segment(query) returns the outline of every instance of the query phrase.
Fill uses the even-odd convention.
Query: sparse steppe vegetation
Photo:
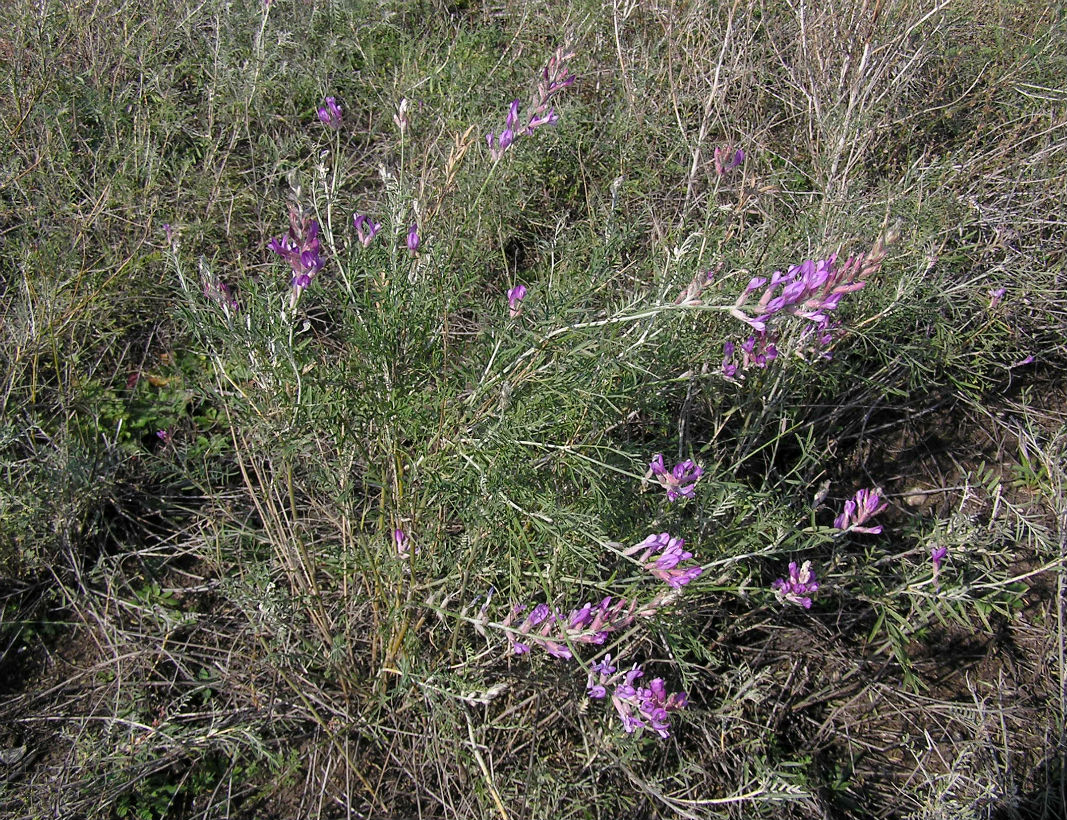
[[[0,7],[0,759],[0,816],[16,818],[1006,818],[1062,817],[1065,807],[1067,512],[1067,60],[1063,4],[965,0],[477,3],[263,0],[12,0]],[[607,656],[676,692],[666,723],[625,732],[627,701],[615,680],[593,699]],[[773,273],[835,255],[841,293],[757,307]],[[866,522],[840,515],[867,488],[886,503]],[[665,531],[657,551],[630,549]]]

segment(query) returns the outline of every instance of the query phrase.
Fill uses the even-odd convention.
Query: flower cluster
[[[737,375],[739,370],[746,370],[752,367],[766,368],[769,363],[777,358],[779,352],[773,340],[777,334],[760,332],[741,341],[741,358],[739,363],[735,363],[734,356],[736,349],[734,342],[728,340],[724,345],[724,357],[722,365],[722,373],[728,379],[745,378]]]
[[[798,568],[796,562],[790,562],[788,579],[781,578],[772,583],[772,588],[779,601],[787,601],[801,606],[809,610],[812,604],[811,595],[815,593],[819,587],[810,561],[806,561]]]
[[[509,646],[515,654],[527,654],[535,645],[554,657],[570,660],[574,656],[569,644],[603,644],[611,633],[619,631],[629,626],[637,615],[650,616],[656,610],[647,606],[639,610],[635,602],[620,597],[613,602],[609,595],[598,604],[588,603],[564,616],[560,610],[553,611],[544,603],[536,605],[516,629],[510,627],[526,608],[523,604],[514,606],[501,625],[507,628]]]
[[[342,111],[333,96],[327,96],[324,101],[324,106],[317,109],[317,114],[320,121],[332,130],[336,131],[341,127],[342,121]]]
[[[239,306],[231,288],[222,281],[220,277],[203,270],[201,276],[202,292],[205,298],[222,306],[226,312],[239,310]]]
[[[499,160],[518,136],[524,135],[532,135],[537,128],[547,124],[554,124],[559,120],[554,108],[549,108],[549,101],[555,94],[574,83],[575,75],[567,73],[566,62],[575,55],[561,48],[557,50],[544,69],[535,94],[528,108],[525,125],[520,127],[520,101],[516,99],[511,102],[504,126],[500,134],[488,133],[486,139],[493,160]]]
[[[874,534],[881,534],[883,527],[879,525],[873,527],[863,526],[868,520],[884,510],[888,506],[877,489],[859,489],[853,499],[846,501],[842,513],[834,520],[834,527],[845,532],[854,532]]]
[[[691,282],[679,293],[674,302],[675,305],[684,306],[696,306],[701,304],[701,296],[704,289],[708,285],[713,281],[716,271],[709,270],[696,274]]]
[[[670,736],[669,712],[687,707],[688,699],[685,692],[667,693],[665,683],[662,678],[654,678],[647,687],[635,686],[636,681],[644,676],[644,670],[637,664],[626,672],[619,672],[611,663],[611,654],[606,654],[603,660],[593,665],[589,674],[587,689],[588,696],[595,699],[602,699],[607,696],[608,686],[613,687],[611,700],[622,720],[625,731],[630,734],[641,728],[651,729],[664,739]]]
[[[766,331],[768,322],[778,313],[797,315],[821,326],[829,321],[827,314],[835,309],[845,295],[863,289],[865,272],[863,257],[851,257],[843,266],[838,266],[836,253],[825,260],[808,260],[798,265],[791,266],[786,272],[776,271],[769,280],[763,277],[756,277],[751,280],[730,311],[732,315],[748,324],[761,333]],[[753,317],[741,310],[751,294],[762,287],[763,291],[757,304],[751,308]]]
[[[834,324],[831,317],[844,297],[865,287],[866,280],[879,270],[887,254],[888,246],[899,237],[899,227],[895,225],[886,230],[868,253],[853,256],[840,265],[836,253],[823,260],[808,260],[788,268],[785,272],[775,271],[770,278],[757,276],[751,279],[730,309],[731,315],[750,326],[759,335],[750,337],[742,344],[750,346],[751,360],[746,360],[739,368],[730,361],[732,353],[728,352],[723,365],[723,373],[728,378],[735,376],[738,369],[745,369],[751,364],[762,367],[777,355],[777,349],[761,362],[754,349],[766,344],[770,325],[785,316],[796,316],[808,321],[801,347],[823,349],[833,341]],[[755,304],[749,304],[750,297],[758,291],[762,291]]]
[[[635,559],[654,576],[676,590],[680,589],[702,574],[702,567],[698,564],[682,567],[678,565],[693,558],[693,553],[684,550],[684,540],[664,532],[650,535],[641,542],[624,551],[624,555],[631,557],[641,555]]]
[[[695,491],[695,485],[703,473],[703,469],[692,461],[688,459],[677,464],[673,469],[668,471],[664,463],[663,454],[656,454],[653,458],[645,477],[646,481],[654,477],[667,492],[668,500],[675,501],[680,497],[693,498]]]
[[[290,208],[290,228],[287,234],[273,239],[268,243],[268,248],[288,262],[293,272],[292,286],[293,290],[291,304],[295,304],[301,292],[308,286],[315,275],[323,266],[323,261],[320,255],[319,226],[315,219],[301,215],[295,208]]]
[[[684,542],[666,533],[652,535],[623,552],[626,556],[634,557],[657,578],[669,586],[642,605],[631,599],[607,596],[598,603],[588,603],[566,614],[543,603],[537,605],[523,617],[527,607],[520,604],[512,607],[500,626],[505,629],[510,651],[517,655],[529,654],[536,647],[554,658],[573,660],[575,647],[583,645],[604,645],[609,637],[626,629],[638,618],[649,618],[678,597],[680,589],[701,574],[699,565],[679,566],[694,556],[684,549]],[[609,654],[601,663],[594,664],[587,685],[588,696],[598,699],[606,698],[609,686],[613,688],[612,700],[628,734],[645,727],[664,737],[669,735],[668,712],[686,706],[686,693],[667,694],[662,679],[655,679],[646,687],[635,687],[635,680],[644,675],[639,665],[625,673],[617,673]],[[488,621],[485,615],[488,599],[476,621],[479,631]]]

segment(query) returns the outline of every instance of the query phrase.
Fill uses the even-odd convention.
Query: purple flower
[[[944,546],[940,547],[936,547],[931,550],[931,561],[933,565],[933,577],[936,583],[941,569],[942,563],[948,555],[948,548]]]
[[[509,309],[509,314],[510,318],[516,318],[521,312],[521,301],[525,298],[527,290],[526,287],[520,284],[509,290],[507,294]]]
[[[997,307],[1002,300],[1006,293],[1006,289],[1003,287],[994,289],[990,289],[988,293],[990,297],[990,301],[989,308],[992,309]]]
[[[765,332],[768,321],[780,314],[789,314],[804,318],[822,328],[829,323],[828,313],[835,310],[845,295],[862,289],[865,285],[864,278],[877,269],[884,255],[878,257],[873,250],[869,257],[852,257],[843,265],[838,265],[836,254],[822,260],[808,260],[798,265],[791,266],[786,272],[776,271],[769,281],[761,277],[753,278],[738,298],[730,312],[734,317],[747,323],[759,332]],[[757,304],[751,307],[752,316],[741,309],[747,302],[750,294],[766,286]]]
[[[491,132],[487,134],[487,142],[490,148],[491,155],[494,160],[499,160],[505,151],[514,141],[516,134],[516,126],[518,122],[518,115],[520,100],[512,100],[505,122],[505,127],[498,137]]]
[[[537,91],[528,107],[525,126],[520,126],[520,102],[517,98],[510,103],[503,130],[498,135],[493,132],[486,133],[486,140],[493,161],[498,161],[520,135],[532,135],[536,129],[544,125],[555,125],[559,118],[554,108],[549,107],[549,101],[555,94],[573,84],[575,80],[574,74],[567,74],[566,64],[574,55],[561,48],[557,50],[542,72]]]
[[[382,227],[382,223],[374,223],[368,215],[354,214],[353,221],[357,234],[358,241],[362,244],[364,248],[368,247],[371,242]]]
[[[841,530],[873,534],[881,534],[883,527],[879,525],[872,527],[862,526],[867,521],[884,510],[889,505],[882,498],[878,489],[861,489],[856,492],[854,499],[846,501],[842,513],[834,520],[834,527]]]
[[[417,224],[412,224],[407,235],[406,242],[407,247],[410,253],[414,256],[419,248],[420,242],[420,238],[417,229]]]
[[[405,557],[411,552],[412,548],[411,538],[401,529],[398,528],[393,531],[393,537],[398,556]],[[420,551],[418,547],[414,547],[414,554],[418,555]]]
[[[733,363],[733,358],[735,350],[735,346],[733,342],[727,341],[724,345],[724,357],[722,365],[722,371],[725,378],[729,379],[733,379],[737,373],[738,369],[737,365]]]
[[[164,444],[168,444],[172,442],[172,437],[170,433],[166,429],[160,429],[156,433],[157,438]]]
[[[654,477],[667,492],[668,500],[673,501],[680,497],[693,498],[695,493],[695,485],[703,473],[703,469],[691,460],[686,460],[678,464],[670,471],[665,467],[662,454],[658,454],[652,458],[646,480]]]
[[[629,672],[621,673],[608,663],[611,656],[607,655],[603,664],[596,664],[592,667],[587,684],[587,693],[590,698],[600,699],[606,696],[608,687],[613,687],[611,699],[627,733],[633,733],[639,729],[652,729],[662,738],[670,737],[669,713],[687,707],[688,701],[685,692],[667,693],[665,683],[662,678],[655,678],[645,687],[636,685],[637,681],[644,676],[643,668],[635,665]]]
[[[721,175],[741,165],[745,158],[745,154],[743,150],[739,149],[731,153],[731,147],[727,146],[725,147],[716,147],[714,151],[714,163],[717,174]]]
[[[790,562],[788,579],[779,579],[772,583],[771,587],[779,601],[787,601],[810,610],[812,603],[811,595],[817,591],[819,586],[816,580],[810,561],[805,561],[798,570],[796,562]]]
[[[295,208],[290,210],[290,228],[287,234],[272,239],[268,244],[269,249],[287,261],[293,272],[291,305],[295,305],[301,293],[310,283],[318,271],[322,269],[324,262],[319,254],[320,244],[318,237],[319,227],[317,221],[312,218],[302,216]]]
[[[342,112],[340,107],[336,102],[334,97],[330,96],[325,98],[324,102],[324,106],[317,109],[317,113],[319,120],[333,130],[337,130],[341,127],[342,119]]]
[[[679,590],[696,578],[702,573],[702,566],[694,564],[683,567],[679,565],[693,558],[693,553],[684,550],[684,540],[664,532],[650,535],[641,542],[623,551],[624,555],[634,558],[652,575],[668,584],[673,590]]]

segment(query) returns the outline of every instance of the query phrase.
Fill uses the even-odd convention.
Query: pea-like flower
[[[702,573],[702,567],[698,564],[679,566],[684,562],[694,558],[691,552],[684,550],[684,539],[673,537],[667,532],[649,535],[641,542],[625,550],[622,554],[636,559],[652,575],[668,584],[673,589],[678,590],[685,586]]]
[[[514,287],[508,291],[507,296],[509,308],[509,314],[510,318],[515,318],[519,316],[521,312],[521,301],[525,298],[527,290],[525,286],[520,284]]]
[[[312,218],[303,216],[294,208],[290,210],[290,228],[287,234],[272,239],[268,244],[269,249],[287,261],[293,271],[291,305],[295,305],[301,293],[311,282],[317,272],[325,265],[320,255],[319,228],[317,221]]]
[[[859,489],[853,499],[846,501],[842,513],[834,520],[834,527],[847,532],[856,532],[874,534],[881,534],[883,527],[879,525],[873,527],[863,526],[867,521],[884,510],[889,505],[884,501],[878,489]]]
[[[948,548],[945,546],[931,548],[931,560],[933,567],[933,580],[937,585],[942,564],[948,553]]]
[[[819,587],[810,561],[806,561],[798,568],[796,562],[790,562],[788,579],[781,578],[772,583],[772,589],[779,601],[787,601],[809,610],[812,605],[811,595],[815,593]]]
[[[374,223],[368,215],[354,214],[353,221],[358,240],[364,248],[368,247],[381,228],[383,223]]]
[[[587,693],[590,698],[599,699],[606,697],[608,686],[614,687],[611,697],[612,702],[622,721],[624,730],[631,734],[640,729],[649,729],[656,732],[662,739],[670,736],[669,713],[684,708],[689,704],[686,692],[668,693],[663,678],[655,678],[645,687],[637,685],[638,680],[644,676],[644,670],[638,665],[623,673],[610,664],[611,656],[607,654],[603,661],[592,666],[587,683]]]
[[[414,257],[420,245],[420,237],[418,233],[418,229],[417,224],[412,224],[406,238],[406,244],[409,251]]]
[[[333,96],[327,96],[324,101],[324,106],[317,109],[317,115],[321,122],[336,132],[341,126],[342,122],[342,111]]]
[[[694,498],[696,484],[703,473],[703,469],[692,461],[688,459],[678,464],[670,471],[665,466],[662,454],[656,454],[650,464],[646,480],[654,477],[667,492],[668,500],[674,501],[681,497]]]
[[[722,175],[731,170],[740,166],[743,162],[745,158],[745,154],[743,150],[739,149],[734,150],[729,146],[723,147],[716,147],[714,151],[714,164],[717,174]]]

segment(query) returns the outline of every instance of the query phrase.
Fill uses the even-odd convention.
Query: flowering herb
[[[667,492],[668,500],[673,501],[680,497],[693,498],[695,493],[695,485],[703,473],[703,469],[691,460],[686,460],[676,465],[672,470],[668,471],[664,463],[662,454],[658,454],[653,457],[646,475],[646,480],[654,477]]]
[[[510,318],[515,318],[519,316],[521,312],[521,302],[526,297],[527,288],[521,284],[514,287],[508,291],[507,296],[509,308],[509,314]]]
[[[340,107],[336,102],[334,97],[329,96],[324,99],[324,106],[317,109],[317,114],[320,121],[331,129],[335,131],[341,127],[342,121],[342,112]]]
[[[781,578],[772,583],[771,587],[779,601],[786,601],[810,609],[812,602],[811,595],[815,593],[819,587],[810,561],[806,561],[798,568],[796,562],[790,562],[788,579]]]
[[[357,238],[364,248],[368,247],[381,228],[383,223],[374,223],[368,215],[355,214],[353,217],[354,226],[357,233]]]
[[[295,304],[303,290],[308,287],[317,272],[322,269],[324,263],[319,253],[319,225],[313,218],[301,216],[295,209],[290,209],[290,228],[287,234],[272,239],[268,244],[268,248],[288,262],[293,272],[291,305]]]
[[[664,532],[650,535],[641,542],[625,550],[623,554],[632,557],[640,555],[635,559],[652,575],[668,584],[673,589],[680,589],[702,574],[701,565],[678,566],[684,562],[693,558],[693,553],[684,550],[684,540]]]
[[[412,224],[406,238],[406,244],[409,251],[414,257],[420,245],[420,238],[418,233],[416,224]]]
[[[859,489],[853,499],[846,501],[842,513],[834,520],[834,527],[847,532],[856,532],[874,534],[881,534],[883,527],[879,525],[872,527],[864,526],[867,521],[884,510],[888,505],[881,496],[879,490],[873,489]]]
[[[990,299],[989,309],[994,309],[999,305],[1006,293],[1006,290],[1003,286],[995,289],[990,289],[988,292]]]

